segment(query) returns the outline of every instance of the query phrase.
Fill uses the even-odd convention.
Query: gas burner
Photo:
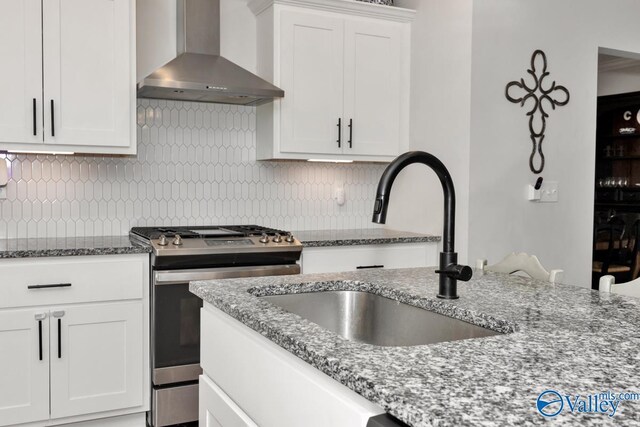
[[[298,260],[302,249],[301,243],[289,232],[255,225],[226,225],[224,226],[171,226],[149,227],[135,227],[131,229],[130,234],[131,238],[149,245],[153,248],[153,257],[154,267],[159,265],[159,258],[183,259],[185,264],[180,266],[185,269],[188,263],[192,268],[198,267],[201,262],[208,263],[217,262],[212,257],[218,256],[220,262],[226,265],[234,265],[250,262],[258,264],[273,263],[274,255],[286,253],[285,259],[289,262]]]
[[[273,237],[277,234],[286,235],[285,231],[254,225],[232,225],[228,226],[172,226],[150,227],[135,227],[131,229],[131,234],[147,240],[159,239],[162,234],[169,239],[179,235],[183,238],[213,238],[244,237],[261,236],[265,234]]]

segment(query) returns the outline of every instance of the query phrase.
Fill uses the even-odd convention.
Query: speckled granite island
[[[361,245],[394,244],[409,243],[440,242],[441,236],[423,234],[379,228],[370,228],[368,229],[324,230],[317,230],[297,231],[293,233],[301,242],[306,247],[352,246]]]
[[[131,242],[128,236],[96,236],[94,237],[47,238],[17,239],[0,239],[0,259],[21,258],[57,257],[62,256],[115,255],[150,253],[151,247]]]
[[[536,411],[536,400],[541,392],[552,389],[564,394],[582,395],[606,392],[640,392],[640,300],[596,292],[583,288],[477,271],[470,282],[458,284],[459,300],[437,300],[437,276],[432,268],[419,268],[229,280],[191,283],[191,290],[205,301],[380,407],[396,418],[412,426],[464,426],[545,425],[548,421]],[[319,326],[259,298],[266,295],[324,291],[326,290],[362,290],[437,312],[504,333],[496,336],[409,347],[380,347],[347,340]],[[625,401],[620,404],[615,415],[570,413],[567,409],[554,419],[558,424],[573,426],[596,425],[640,425],[640,403]]]

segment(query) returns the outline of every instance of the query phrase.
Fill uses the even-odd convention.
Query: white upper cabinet
[[[399,152],[398,142],[406,139],[407,124],[402,122],[408,111],[402,109],[403,87],[407,82],[400,79],[403,74],[403,41],[401,28],[395,23],[376,22],[357,20],[346,20],[345,25],[345,49],[349,55],[345,55],[344,116],[347,121],[347,141],[349,152],[354,155],[367,155],[398,156]]]
[[[85,145],[129,147],[133,138],[132,125],[135,116],[134,74],[131,56],[131,0],[44,0],[44,61],[45,143],[79,146]]]
[[[305,12],[285,11],[282,15],[281,85],[287,92],[287,101],[281,103],[282,117],[287,119],[282,121],[281,147],[282,151],[294,153],[327,153],[340,154],[342,150],[338,141],[339,131],[338,122],[342,116],[344,29],[342,19]]]
[[[254,0],[249,4],[257,18],[258,48],[258,74],[285,90],[285,98],[258,107],[257,151],[259,159],[306,159],[388,161],[408,149],[410,78],[410,26],[415,12],[411,10],[343,0]]]
[[[2,63],[0,70],[0,126],[0,142],[43,143],[42,120],[42,41],[41,18],[41,0],[0,0],[0,56]]]
[[[0,70],[0,86],[11,83],[10,96],[0,98],[0,150],[98,153],[109,154],[136,154],[135,108],[135,0],[0,0],[0,24],[6,19],[10,26],[0,25],[0,51],[11,67]],[[7,118],[4,111],[12,111]],[[25,105],[17,110],[15,105]]]

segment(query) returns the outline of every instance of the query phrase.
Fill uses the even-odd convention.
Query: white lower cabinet
[[[210,379],[205,375],[201,375],[199,382],[199,425],[202,427],[258,427],[224,392]]]
[[[385,413],[383,409],[331,378],[250,328],[206,302],[201,312],[201,364],[204,371],[200,383],[200,427],[237,427],[241,426],[280,427],[365,427],[371,417]]]
[[[143,332],[142,303],[137,301],[123,303],[91,304],[78,306],[52,308],[51,329],[51,418],[60,418],[138,406],[142,405],[143,382]]]
[[[148,254],[86,257],[68,257],[39,259],[0,260],[0,274],[6,292],[0,292],[3,298],[0,302],[0,426],[18,425],[39,426],[59,425],[81,421],[91,425],[89,420],[102,419],[96,426],[107,422],[106,418],[129,414],[143,415],[149,408],[148,273],[149,263]],[[118,417],[111,425],[144,426],[143,417]],[[93,289],[96,282],[108,287],[110,274],[114,278],[111,289]],[[92,290],[104,300],[96,301],[90,296]],[[36,306],[23,308],[31,299]],[[119,273],[123,269],[129,273],[124,276]]]
[[[413,243],[345,246],[319,247],[303,248],[301,260],[302,274],[323,273],[375,269],[427,267],[437,265],[438,242],[424,242],[422,243]]]
[[[49,320],[46,316],[46,311],[35,309],[0,311],[0,426],[12,425],[32,421],[47,420],[49,415]]]

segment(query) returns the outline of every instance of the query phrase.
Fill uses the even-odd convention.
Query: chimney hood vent
[[[179,52],[177,57],[148,76],[138,86],[138,97],[241,105],[258,105],[269,102],[276,98],[284,97],[284,91],[219,55],[220,48],[219,23],[220,15],[219,0],[178,0],[177,44]]]

